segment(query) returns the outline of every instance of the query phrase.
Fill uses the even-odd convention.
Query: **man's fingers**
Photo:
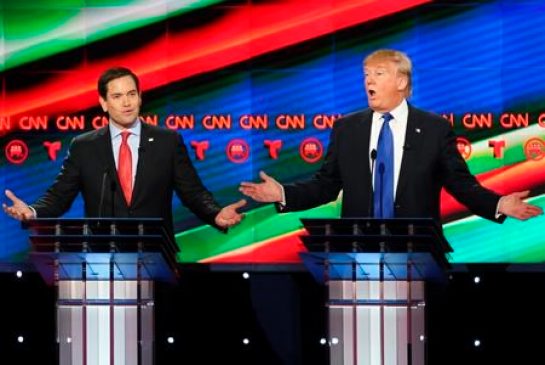
[[[232,205],[232,206],[235,210],[242,207],[246,205],[246,203],[247,203],[245,199],[242,199],[237,202],[233,204]]]
[[[236,210],[246,205],[246,199],[242,199],[234,203],[229,205],[222,209],[216,218],[216,222],[219,226],[224,227],[229,227],[237,224],[246,216],[242,213],[238,213]]]
[[[260,177],[264,182],[265,183],[271,183],[275,185],[279,183],[272,177],[268,175],[263,171],[260,171]]]
[[[5,192],[6,197],[7,197],[15,204],[20,203],[21,201],[13,192],[7,189]]]
[[[256,189],[254,187],[242,186],[239,189],[239,191],[245,195],[252,197],[255,193]]]
[[[32,212],[31,211],[27,211],[22,214],[23,216],[23,220],[29,220],[34,218],[34,216]]]
[[[521,204],[517,208],[512,210],[511,216],[518,219],[522,220],[526,220],[539,215],[543,214],[543,211],[540,207],[525,203],[519,203]]]
[[[262,192],[263,188],[262,190],[259,185],[255,184],[250,184],[242,186],[239,187],[239,191],[243,193],[245,195],[252,197],[252,198],[261,192]]]
[[[270,181],[273,179],[263,171],[260,171],[259,175],[262,180],[266,182]]]
[[[251,188],[256,186],[257,184],[250,182],[242,182],[241,181],[240,186],[246,188]]]
[[[238,214],[232,218],[228,218],[218,217],[217,222],[217,224],[221,226],[222,227],[230,227],[239,223],[243,219],[245,215],[243,214]]]
[[[528,197],[528,196],[530,192],[529,190],[525,190],[527,191],[516,192],[512,193],[512,195],[517,197],[521,199]]]
[[[24,218],[26,217],[21,213],[11,207],[8,207],[4,204],[3,203],[3,207],[6,214],[15,219],[21,221],[25,219],[29,219],[33,217],[28,218]]]
[[[523,202],[521,201],[520,203],[522,207],[520,208],[522,212],[532,215],[539,215],[543,213],[543,209],[541,207]]]

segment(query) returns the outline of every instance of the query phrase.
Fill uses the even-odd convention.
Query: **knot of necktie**
[[[385,123],[387,123],[391,120],[393,119],[393,115],[387,112],[388,113],[384,113],[382,117],[383,118]]]
[[[128,139],[131,134],[131,132],[126,130],[124,131],[122,131],[121,134],[122,140],[122,144],[126,144],[128,141]]]

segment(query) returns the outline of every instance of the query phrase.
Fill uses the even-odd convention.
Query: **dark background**
[[[156,287],[156,363],[161,365],[180,364],[305,364],[324,365],[328,363],[328,347],[320,344],[320,339],[326,337],[325,288],[318,284],[307,272],[277,273],[258,272],[250,273],[249,279],[243,279],[242,272],[214,272],[189,267],[182,269],[182,275],[177,284],[158,283]],[[542,364],[542,337],[539,332],[545,324],[545,316],[541,292],[545,282],[545,272],[525,272],[513,267],[500,265],[455,267],[446,285],[428,284],[427,322],[428,330],[428,364]],[[57,364],[54,321],[55,315],[54,288],[45,286],[37,272],[24,272],[20,279],[14,274],[0,273],[0,285],[4,294],[0,306],[0,359],[12,359],[10,363],[51,365]],[[169,335],[175,338],[173,345],[166,342]],[[243,337],[251,340],[247,346],[242,344]],[[24,335],[24,343],[18,343],[16,338]],[[475,285],[474,276],[480,276],[481,282]],[[479,347],[473,346],[476,339],[482,341]]]

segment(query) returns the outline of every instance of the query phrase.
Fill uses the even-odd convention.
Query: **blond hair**
[[[406,76],[407,78],[407,86],[405,92],[406,98],[412,94],[412,63],[408,56],[404,53],[400,51],[388,49],[380,49],[368,55],[364,60],[363,65],[365,66],[369,63],[373,62],[388,61],[393,62],[397,68],[397,72]]]

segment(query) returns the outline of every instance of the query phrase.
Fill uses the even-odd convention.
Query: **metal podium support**
[[[176,246],[163,228],[161,219],[122,218],[54,219],[45,218],[28,221],[23,225],[31,231],[29,236],[32,246],[31,259],[47,283],[57,287],[57,337],[60,365],[152,365],[154,361],[154,280],[174,280],[176,275],[175,260]]]
[[[316,279],[328,286],[328,330],[330,349],[330,365],[422,365],[426,364],[425,282],[429,280],[444,280],[445,269],[451,267],[444,255],[452,250],[442,234],[439,226],[432,219],[301,219],[308,234],[301,237],[308,251],[300,254],[304,263]]]

